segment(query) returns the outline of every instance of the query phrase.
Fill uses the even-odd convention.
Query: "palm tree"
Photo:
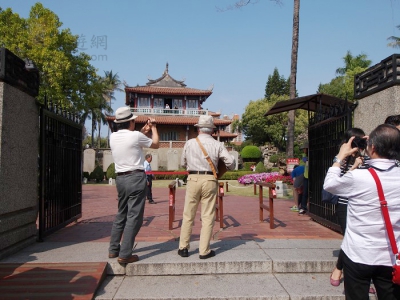
[[[109,109],[111,110],[107,111],[107,113],[111,113],[113,112],[112,107],[112,100],[115,100],[114,93],[116,91],[124,92],[122,88],[121,90],[122,83],[117,73],[114,74],[112,70],[110,71],[104,71],[105,75],[102,80],[103,80],[104,86],[103,97],[108,103],[109,101]],[[107,143],[107,147],[109,147],[109,140],[110,128],[108,128]]]
[[[354,57],[349,50],[348,50],[346,54],[343,58],[343,59],[345,66],[336,70],[336,74],[344,76],[347,72],[347,71],[355,69],[356,67],[367,68],[371,65],[371,60],[368,60],[366,54],[360,54]]]
[[[387,46],[395,48],[400,48],[400,38],[395,36],[392,36],[387,39],[390,41],[391,41]],[[399,29],[400,29],[400,25],[397,25],[399,26],[395,26]]]

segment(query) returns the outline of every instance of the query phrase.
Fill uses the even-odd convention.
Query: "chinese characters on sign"
[[[287,172],[290,173],[293,171],[294,167],[294,166],[299,164],[299,159],[297,158],[288,158],[287,161]]]

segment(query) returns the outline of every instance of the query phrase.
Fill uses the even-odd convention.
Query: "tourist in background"
[[[146,153],[144,164],[144,169],[146,173],[147,185],[147,192],[146,196],[149,203],[150,204],[155,204],[157,203],[153,200],[152,189],[152,183],[154,176],[155,175],[151,174],[147,173],[152,171],[151,164],[150,164],[152,161],[152,156],[149,152],[147,155]]]

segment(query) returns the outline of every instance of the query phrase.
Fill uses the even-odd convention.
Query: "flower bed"
[[[269,173],[261,173],[249,174],[242,176],[237,180],[241,184],[253,184],[259,182],[263,182],[274,183],[277,181],[281,181],[284,183],[291,185],[293,184],[293,180],[292,180],[291,176],[284,176],[282,175],[278,172],[273,172]]]

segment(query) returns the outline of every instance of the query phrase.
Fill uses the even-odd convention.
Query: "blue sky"
[[[218,12],[216,7],[224,8],[236,0],[74,0],[65,1],[55,0],[44,0],[42,4],[57,14],[65,27],[70,28],[73,34],[81,36],[80,48],[86,48],[85,52],[92,56],[92,63],[102,76],[107,69],[115,72],[130,85],[146,85],[148,78],[155,79],[161,76],[168,61],[170,75],[178,80],[184,80],[189,88],[207,89],[214,84],[213,93],[202,106],[225,115],[242,114],[249,101],[263,98],[267,79],[276,66],[282,76],[288,77],[290,72],[293,8],[293,0],[282,0],[283,5],[279,6],[274,1],[263,0],[238,10]],[[387,47],[389,35],[400,36],[400,31],[396,28],[400,23],[400,0],[302,0],[300,7],[300,21],[297,87],[299,97],[315,93],[320,83],[327,83],[335,77],[335,70],[343,65],[343,57],[349,49],[353,55],[365,54],[375,64],[400,50]],[[8,7],[26,19],[31,6],[38,1],[24,0],[0,0],[0,6],[4,9]],[[124,105],[124,93],[116,93],[116,100],[112,105],[113,109]]]

